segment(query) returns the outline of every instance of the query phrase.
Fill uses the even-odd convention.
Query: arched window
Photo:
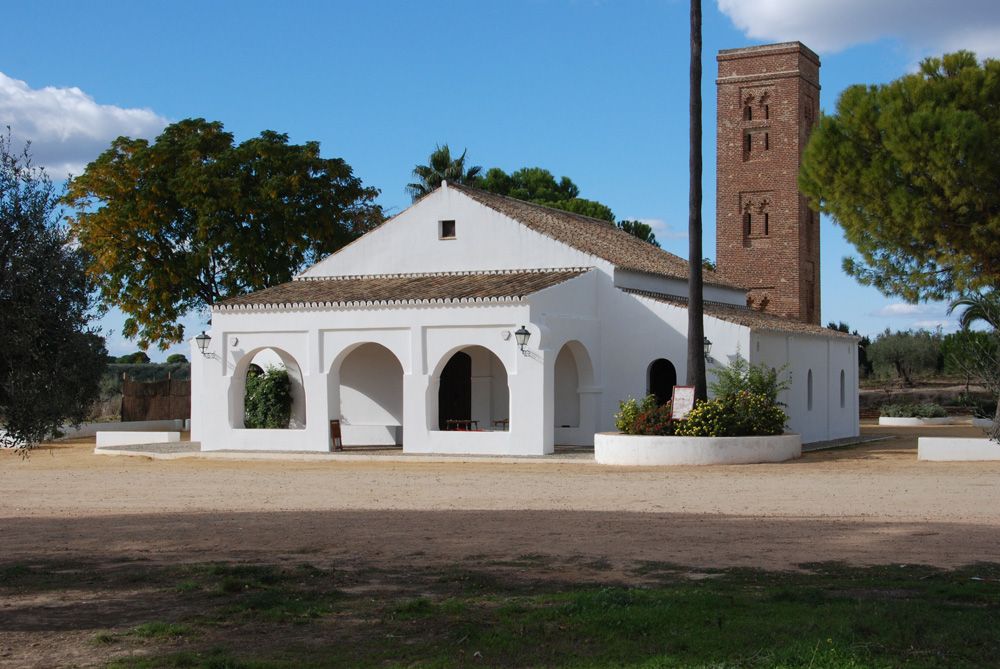
[[[662,405],[671,400],[673,388],[677,383],[677,376],[675,367],[669,360],[661,358],[653,361],[647,369],[647,393],[655,396],[658,405]]]
[[[743,117],[744,121],[753,121],[753,113],[751,105],[746,105],[743,109]]]
[[[812,412],[813,406],[813,374],[811,368],[807,374],[807,410]]]
[[[769,119],[769,105],[765,104],[764,107],[764,118],[765,120]]]
[[[846,403],[846,385],[845,370],[842,369],[840,372],[840,383],[839,387],[840,393],[840,407],[845,409]]]
[[[752,217],[751,213],[747,212],[743,216],[743,231],[745,236],[749,237],[752,233]]]
[[[769,235],[769,213],[765,212],[763,215],[764,219],[763,224],[763,229],[764,227],[763,233],[765,236]]]

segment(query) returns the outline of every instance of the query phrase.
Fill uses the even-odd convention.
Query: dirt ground
[[[748,566],[781,569],[801,563],[832,559],[858,563],[919,562],[946,567],[997,558],[1000,547],[1000,463],[929,463],[916,461],[916,429],[865,427],[865,434],[891,438],[857,447],[811,453],[794,462],[768,465],[654,468],[612,468],[587,464],[473,464],[257,462],[189,460],[159,461],[144,458],[94,456],[88,443],[48,445],[24,459],[6,452],[0,458],[0,554],[7,561],[59,556],[154,557],[171,560],[240,558],[261,560],[270,556],[321,553],[330,557],[391,562],[420,551],[424,560],[459,560],[473,556],[506,557],[538,553],[559,557],[584,556],[617,564],[652,559],[696,566]],[[973,427],[922,428],[924,433],[976,436]]]
[[[538,578],[593,582],[635,580],[635,564],[659,562],[692,569],[743,567],[783,570],[807,563],[835,561],[858,565],[922,563],[946,568],[1000,560],[1000,463],[929,463],[916,461],[916,434],[979,436],[972,427],[907,428],[865,427],[864,434],[890,438],[856,447],[807,454],[795,462],[767,465],[659,468],[614,468],[585,464],[235,462],[94,456],[91,442],[48,444],[25,459],[11,453],[0,453],[0,567],[45,563],[82,564],[91,569],[140,561],[145,565],[243,561],[276,564],[297,562],[399,571],[450,567],[502,569]],[[0,665],[35,666],[33,660],[56,657],[21,652],[26,640],[62,643],[24,629],[14,634],[0,622]],[[0,620],[31,603],[0,598]],[[57,615],[59,602],[35,602],[44,611]],[[88,627],[129,623],[126,618],[99,621]]]

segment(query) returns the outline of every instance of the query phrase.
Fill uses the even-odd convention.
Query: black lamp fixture
[[[203,356],[207,356],[206,352],[210,343],[211,339],[210,335],[207,335],[203,330],[201,334],[195,337],[195,340],[200,351]]]
[[[519,329],[514,332],[515,339],[522,353],[524,353],[526,346],[531,334],[524,325],[521,325]]]
[[[710,359],[710,353],[712,345],[712,341],[706,336],[703,339],[703,350],[705,359]]]

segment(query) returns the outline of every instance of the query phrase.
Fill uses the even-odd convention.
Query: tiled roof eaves
[[[213,306],[213,312],[231,312],[343,308],[387,307],[442,305],[494,305],[519,303],[527,296],[577,277],[593,269],[588,267],[569,268],[445,272],[435,273],[403,273],[368,275],[349,275],[330,277],[300,277],[290,282],[245,295],[230,298]],[[323,299],[338,297],[338,292],[352,299]],[[344,284],[344,289],[338,290],[337,284]],[[387,292],[403,295],[396,298]],[[366,295],[376,296],[365,300]]]
[[[820,326],[757,311],[748,307],[705,300],[705,315],[714,318],[748,328],[753,331],[776,332],[784,334],[790,334],[854,340],[859,341],[860,337]],[[681,308],[687,308],[687,298],[641,290],[620,288],[624,292]]]

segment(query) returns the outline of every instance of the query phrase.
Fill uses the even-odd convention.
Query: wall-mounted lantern
[[[515,339],[519,348],[523,354],[527,355],[525,349],[531,334],[524,325],[521,325],[519,329],[514,332]]]
[[[704,356],[706,360],[710,359],[710,355],[712,344],[712,342],[706,335],[703,339],[703,348]]]
[[[202,331],[201,334],[195,337],[195,340],[200,351],[202,355],[207,357],[207,350],[209,345],[211,341],[211,336]]]

